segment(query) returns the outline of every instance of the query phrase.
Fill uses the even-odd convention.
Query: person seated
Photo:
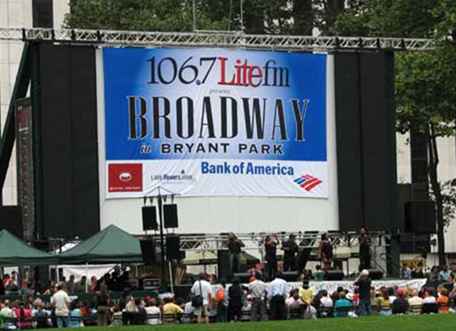
[[[74,300],[71,304],[70,308],[69,319],[69,327],[72,328],[78,328],[84,325],[82,321],[82,317],[80,306],[81,306],[79,302]]]
[[[37,299],[35,302],[35,310],[33,314],[34,320],[35,318],[36,328],[47,328],[51,326],[52,326],[52,324],[50,320],[50,313],[45,309],[45,305],[42,301]]]
[[[303,312],[303,318],[306,319],[317,319],[317,309],[310,304],[308,304],[304,303],[302,308]]]
[[[383,316],[388,316],[392,315],[391,303],[390,303],[388,290],[386,288],[382,288],[380,292],[380,294],[376,299],[376,305],[379,309],[379,314]]]
[[[445,288],[440,288],[439,290],[439,294],[437,299],[437,303],[439,307],[438,310],[439,313],[447,314],[449,311],[449,305],[448,290]]]
[[[320,313],[322,317],[325,317],[332,316],[333,305],[333,301],[326,290],[322,290],[321,292],[320,305]]]
[[[438,313],[438,306],[436,298],[432,295],[432,290],[428,289],[425,289],[423,293],[423,299],[422,312],[423,314],[427,314]]]
[[[408,312],[409,308],[409,304],[405,296],[406,292],[405,289],[403,289],[399,288],[396,293],[396,298],[393,302],[392,307],[392,313],[395,314],[405,314]]]
[[[290,293],[290,297],[286,299],[286,303],[288,310],[289,316],[292,317],[296,318],[297,317],[301,317],[302,307],[304,303],[300,298],[298,289],[293,289]]]
[[[309,288],[309,284],[308,280],[304,280],[303,283],[302,287],[299,290],[299,296],[302,302],[309,304],[311,304],[312,301],[314,296],[313,290]]]
[[[183,314],[183,309],[178,305],[174,302],[174,298],[169,297],[165,298],[164,297],[163,314],[163,323],[167,323],[174,322]]]
[[[3,305],[0,310],[0,316],[4,318],[5,319],[10,319],[15,318],[15,315],[13,309],[10,308],[10,301],[6,299]]]
[[[391,287],[387,289],[389,297],[390,304],[392,304],[396,299],[397,298],[396,293],[398,289],[398,288],[396,285],[395,287]]]
[[[161,320],[161,313],[160,309],[157,304],[157,299],[155,298],[151,298],[147,300],[145,310],[147,315],[146,320],[146,324],[151,325],[155,325],[160,324]]]
[[[184,323],[190,323],[196,321],[196,316],[193,314],[194,308],[191,301],[187,301],[189,302],[185,303],[184,308],[183,318],[180,320]]]
[[[423,303],[423,299],[419,296],[418,297],[418,293],[416,289],[411,289],[409,292],[409,296],[408,303],[410,308],[410,312],[413,314],[421,314],[422,307]]]
[[[340,297],[335,301],[335,317],[346,317],[348,316],[348,312],[353,308],[353,305],[351,301],[346,298],[346,293],[345,291],[341,291],[338,296]]]
[[[32,320],[32,310],[28,304],[26,306],[25,304],[21,302],[22,303],[16,303],[15,307],[13,309],[15,318],[17,319],[17,327],[21,329],[26,329],[31,328],[33,327]]]
[[[118,326],[122,326],[122,312],[119,306],[120,305],[114,305],[111,310],[112,316],[111,326],[113,327]]]

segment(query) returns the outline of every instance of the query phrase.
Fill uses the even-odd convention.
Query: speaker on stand
[[[164,228],[177,228],[178,226],[178,221],[177,204],[165,204],[164,206],[163,204],[164,224]]]
[[[154,206],[143,206],[142,209],[142,214],[143,230],[146,231],[152,230],[157,232],[158,228],[157,218],[156,207]]]
[[[141,240],[140,243],[141,251],[143,256],[143,260],[145,265],[151,265],[155,263],[156,261],[156,256],[155,241],[151,239],[146,239],[148,240]]]

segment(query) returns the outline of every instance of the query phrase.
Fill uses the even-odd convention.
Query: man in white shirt
[[[145,309],[147,315],[146,320],[146,324],[151,325],[155,325],[160,324],[161,318],[161,312],[159,307],[157,307],[157,303],[155,298],[150,298],[147,303],[147,305]]]
[[[60,328],[64,327],[68,327],[69,321],[69,306],[71,301],[67,293],[63,289],[62,283],[57,286],[57,291],[51,298],[51,303],[55,309],[55,314],[57,322],[57,326]]]
[[[258,273],[256,273],[254,279],[252,279],[248,286],[252,298],[251,315],[251,321],[257,321],[266,320],[267,316],[266,311],[266,304],[265,299],[267,286],[261,279],[261,275]]]
[[[4,304],[1,304],[0,302],[0,316],[1,316],[5,318],[14,318],[15,316],[13,311],[10,307],[10,304],[8,300],[5,300]]]
[[[420,314],[421,312],[422,307],[423,303],[423,299],[417,295],[417,293],[416,289],[412,289],[410,294],[411,296],[408,300],[408,301],[410,308],[411,313],[416,314]]]
[[[285,300],[288,296],[289,287],[286,281],[282,277],[282,276],[279,272],[275,277],[275,279],[270,283],[269,294],[268,296],[270,300],[271,318],[273,320],[281,320],[286,319],[286,307]]]
[[[320,301],[321,306],[327,308],[332,308],[333,306],[333,301],[326,290],[324,290],[323,289],[322,294]]]
[[[191,289],[191,293],[193,297],[202,296],[202,306],[198,307],[194,307],[193,313],[197,318],[198,323],[204,322],[209,323],[208,307],[212,302],[212,288],[210,283],[206,280],[206,276],[203,272],[199,276],[199,280],[195,281]]]

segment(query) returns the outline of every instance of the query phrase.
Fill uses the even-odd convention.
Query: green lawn
[[[415,316],[368,317],[355,319],[345,318],[340,318],[322,319],[314,321],[303,320],[283,321],[257,322],[221,323],[206,325],[174,325],[152,326],[137,326],[113,328],[106,328],[107,331],[116,329],[126,331],[148,331],[155,329],[185,331],[202,331],[206,330],[217,331],[295,331],[303,330],[308,331],[342,331],[346,330],[355,331],[367,330],[372,331],[447,331],[456,331],[456,315],[450,314],[449,315]],[[101,331],[101,328],[91,328]]]

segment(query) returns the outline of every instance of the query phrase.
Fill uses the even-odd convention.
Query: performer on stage
[[[331,243],[326,233],[322,234],[320,244],[320,257],[322,262],[323,268],[325,272],[331,269],[333,256],[333,248]]]
[[[360,258],[359,270],[370,269],[371,267],[371,259],[370,244],[370,240],[367,228],[363,225],[360,230],[359,243],[359,260]]]
[[[276,251],[277,249],[278,239],[276,235],[272,235],[274,236],[266,236],[265,241],[265,259],[267,263],[266,264],[266,275],[268,281],[273,280],[277,272],[277,255]]]
[[[241,240],[238,239],[234,233],[229,234],[228,243],[228,248],[230,255],[230,260],[231,272],[234,273],[239,273],[240,271],[240,258],[241,250],[244,245]]]
[[[294,234],[290,234],[289,239],[283,242],[282,244],[282,248],[284,252],[284,266],[283,270],[286,271],[296,271],[297,269],[297,264],[296,266],[297,259],[297,255],[299,250],[298,245],[296,242],[296,237]]]

